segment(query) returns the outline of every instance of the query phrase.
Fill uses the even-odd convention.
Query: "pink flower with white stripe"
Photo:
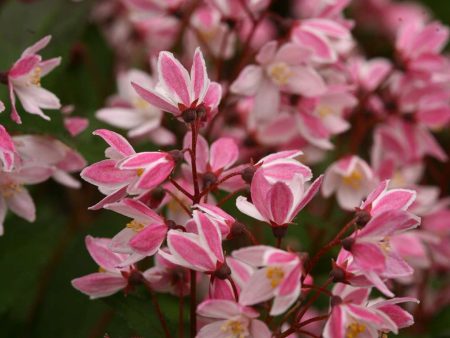
[[[196,161],[197,169],[204,189],[214,185],[223,178],[231,174],[240,172],[245,166],[233,167],[239,156],[239,151],[237,143],[232,138],[226,137],[220,138],[212,143],[210,147],[205,139],[200,134],[197,139],[197,156]],[[228,179],[220,184],[218,188],[228,191],[234,191],[244,187],[244,182],[240,176],[237,175]],[[191,133],[189,132],[184,136],[183,148],[187,149],[191,148]],[[190,154],[186,152],[184,157],[190,168],[191,160]]]
[[[197,308],[197,314],[208,320],[208,324],[204,325],[196,335],[197,338],[222,338],[237,337],[260,338],[270,338],[272,334],[267,326],[263,321],[256,319],[260,314],[253,309],[230,300],[216,299],[203,301]]]
[[[411,316],[397,306],[394,308],[388,305],[398,302],[413,301],[409,298],[405,299],[401,298],[381,303],[379,307],[370,305],[368,301],[368,297],[370,293],[370,288],[356,288],[343,284],[338,283],[333,289],[333,296],[331,300],[331,314],[325,326],[323,334],[324,338],[364,337],[371,338],[376,338],[380,337],[380,333],[392,332],[398,334],[398,329],[412,324],[412,322],[405,320],[406,316],[410,319]],[[402,317],[396,318],[397,313]]]
[[[50,34],[26,49],[22,54],[19,60],[16,61],[7,74],[8,86],[12,109],[11,116],[12,120],[20,124],[21,119],[16,109],[15,100],[15,95],[17,95],[25,111],[31,114],[38,115],[47,120],[51,119],[43,113],[41,109],[59,109],[61,105],[58,98],[51,92],[41,87],[41,78],[45,76],[61,63],[61,58],[59,57],[43,61],[41,55],[37,54],[41,49],[45,48],[51,39]]]
[[[222,236],[219,226],[216,221],[209,216],[197,210],[193,210],[193,220],[188,222],[186,226],[189,232],[183,232],[176,230],[169,230],[167,236],[167,242],[169,253],[161,250],[158,252],[163,258],[174,264],[197,271],[213,274],[217,271],[226,266],[225,259],[222,247]]]
[[[158,144],[165,145],[175,143],[174,135],[169,131],[161,126],[161,120],[163,115],[161,110],[150,104],[137,94],[131,83],[138,83],[142,86],[150,88],[154,88],[154,80],[146,73],[136,69],[131,69],[127,71],[119,73],[117,80],[118,93],[107,100],[108,106],[97,111],[96,116],[98,119],[116,127],[128,130],[127,136],[131,138],[145,137]]]
[[[115,252],[129,255],[126,261],[122,262],[123,265],[129,265],[141,260],[146,257],[154,255],[159,249],[166,237],[166,234],[169,228],[166,221],[154,211],[141,202],[136,200],[126,198],[118,202],[104,205],[104,208],[111,210],[128,217],[133,218],[131,222],[127,223],[125,228],[112,238],[110,245],[110,249]]]
[[[288,43],[281,46],[275,41],[271,41],[261,48],[255,59],[260,65],[250,65],[244,68],[230,88],[231,92],[241,95],[254,96],[254,103],[252,111],[257,121],[266,121],[271,119],[275,113],[279,112],[279,108],[281,99],[281,93],[284,92],[311,97],[317,96],[323,94],[326,90],[325,82],[315,69],[306,63],[309,59],[310,52],[294,43]]]
[[[90,255],[99,266],[99,271],[85,276],[74,279],[71,282],[73,287],[93,299],[109,296],[123,289],[127,292],[132,288],[134,283],[141,280],[142,276],[140,272],[136,270],[134,266],[130,265],[123,268],[117,268],[126,257],[126,255],[115,253],[109,249],[111,239],[105,238],[95,238],[88,235],[85,239],[85,243]]]
[[[334,192],[336,192],[336,197],[339,204],[343,209],[352,210],[361,204],[362,199],[368,195],[374,187],[376,183],[376,179],[369,165],[363,160],[357,156],[347,156],[334,163],[327,169],[322,187],[322,192],[325,197],[329,197]]]
[[[239,196],[236,201],[237,208],[243,213],[254,218],[268,223],[273,227],[286,227],[311,200],[315,195],[319,189],[322,182],[323,176],[318,177],[309,187],[306,187],[305,177],[300,174],[294,174],[290,181],[285,181],[281,179],[270,177],[270,174],[285,176],[286,172],[281,171],[278,173],[271,171],[266,175],[266,168],[258,168],[255,173],[252,180],[250,190],[252,202],[249,202],[245,196]]]
[[[170,52],[160,52],[158,59],[158,83],[154,89],[145,89],[139,84],[133,82],[133,86],[138,94],[145,100],[154,106],[180,117],[186,112],[195,112],[194,118],[208,118],[217,107],[220,101],[222,91],[221,86],[217,83],[209,80],[204,59],[202,53],[198,47],[195,52],[190,74],[176,58]]]
[[[301,285],[300,280],[302,272],[302,265],[299,256],[295,253],[288,252],[268,246],[259,245],[245,248],[233,251],[232,256],[255,268],[259,268],[253,273],[243,286],[239,298],[239,302],[244,305],[254,305],[272,299],[274,299],[270,312],[273,316],[279,315],[286,311],[299,297],[301,289]]]
[[[85,168],[81,173],[81,177],[88,182],[99,187],[99,190],[107,196],[101,201],[90,208],[92,209],[98,209],[108,203],[116,202],[128,194],[133,195],[138,195],[154,188],[164,181],[170,174],[175,166],[175,162],[173,158],[169,153],[163,152],[145,152],[137,153],[124,137],[111,131],[103,129],[99,129],[93,133],[103,138],[106,143],[110,146],[106,149],[105,154],[108,159],[100,161]]]

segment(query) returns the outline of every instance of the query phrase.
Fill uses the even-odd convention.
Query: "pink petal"
[[[256,320],[256,319],[251,321],[249,330],[252,337],[264,338],[268,338],[272,337],[272,333],[271,332],[265,323],[260,320]]]
[[[236,142],[232,139],[223,137],[214,142],[211,146],[210,153],[210,163],[212,171],[214,172],[220,169],[227,169],[235,163],[238,158],[239,154],[239,150]]]
[[[345,329],[344,325],[343,318],[344,317],[343,312],[340,306],[336,306],[332,308],[332,310],[331,314],[325,326],[323,333],[323,337],[326,338],[344,338]]]
[[[109,270],[114,270],[121,262],[121,256],[111,251],[109,247],[111,240],[106,238],[95,238],[91,236],[86,236],[85,241],[86,246],[91,256],[98,265],[103,268]]]
[[[288,276],[286,276],[280,286],[279,285],[278,294],[280,296],[285,296],[290,294],[296,291],[297,289],[300,290],[300,285],[301,269],[300,265],[296,265],[289,273]]]
[[[193,63],[191,69],[191,79],[193,87],[194,100],[199,98],[203,99],[204,95],[209,83],[205,62],[203,55],[200,49],[201,48],[197,48],[194,54],[194,58]]]
[[[380,248],[376,245],[372,243],[360,243],[356,242],[352,245],[351,252],[355,262],[361,269],[366,270],[370,270],[380,272],[384,271],[386,259],[384,254]]]
[[[91,300],[92,299],[109,296],[126,287],[127,282],[122,276],[114,274],[104,273],[94,273],[72,280],[72,286],[83,293],[90,296]]]
[[[215,262],[211,259],[210,255],[198,242],[195,235],[189,234],[171,230],[168,234],[167,239],[168,245],[171,253],[181,258],[186,262],[199,271],[214,271],[216,267]]]
[[[336,53],[325,37],[321,34],[312,30],[309,30],[302,27],[293,30],[292,37],[293,41],[304,47],[310,48],[313,52],[318,61],[325,62],[335,62],[337,58]]]
[[[267,202],[268,193],[272,187],[266,178],[265,178],[263,169],[260,169],[255,172],[250,188],[251,190],[251,195],[252,201],[254,205],[261,215],[266,219],[271,219],[270,206]]]
[[[135,153],[134,149],[124,137],[114,132],[104,129],[99,129],[95,131],[94,130],[93,135],[99,136],[116,151],[123,156],[129,156]]]
[[[145,168],[152,165],[156,162],[161,160],[167,157],[167,154],[162,152],[141,152],[139,153],[133,154],[121,161],[117,166],[121,169],[136,169]]]
[[[233,93],[241,95],[251,96],[255,95],[259,87],[263,77],[263,69],[259,66],[253,65],[249,65],[244,68],[240,73],[238,77],[232,84],[230,87],[230,89]]]
[[[132,248],[139,253],[148,256],[154,255],[160,247],[165,238],[168,228],[164,223],[159,225],[149,225],[139,232],[133,237],[129,243]]]
[[[347,304],[346,307],[348,311],[355,319],[359,319],[365,322],[370,323],[377,325],[383,325],[384,323],[383,319],[381,318],[377,315],[366,308],[359,306],[351,304]]]
[[[8,76],[12,78],[17,78],[21,76],[25,75],[29,73],[38,65],[41,60],[41,57],[37,55],[30,55],[20,59],[16,62],[8,73]]]
[[[396,209],[407,210],[409,206],[413,203],[416,197],[416,192],[412,190],[402,189],[395,189],[388,191],[373,203],[375,204],[372,209],[371,214],[375,215],[388,210]]]
[[[80,176],[86,181],[92,184],[99,186],[105,186],[116,187],[126,183],[136,176],[135,172],[121,170],[116,168],[116,162],[113,160],[104,160],[87,167],[81,172]]]
[[[223,319],[227,319],[236,316],[240,315],[240,310],[238,304],[235,302],[230,300],[214,299],[210,299],[212,300],[207,300],[198,305],[197,310],[198,315],[210,318]]]
[[[292,208],[293,198],[292,192],[286,184],[281,182],[276,182],[268,193],[267,198],[269,205],[272,218],[271,220],[278,225],[283,225],[291,220],[288,219],[290,209]]]
[[[211,109],[216,109],[219,104],[222,97],[222,87],[219,83],[213,82],[211,82],[208,87],[207,91],[203,99],[203,103],[208,107]]]
[[[204,214],[198,211],[194,211],[193,216],[195,221],[197,225],[198,232],[201,239],[206,243],[210,250],[214,254],[218,261],[223,262],[224,260],[222,245],[222,241],[221,234],[219,227],[214,223]]]
[[[119,202],[106,205],[105,206],[106,209],[112,210],[120,214],[124,215],[133,219],[147,223],[164,223],[163,218],[154,211],[146,205],[140,201],[132,199],[127,198]]]
[[[188,72],[186,70],[177,59],[176,60],[172,53],[166,52],[160,52],[158,60],[158,73],[160,79],[171,92],[173,92],[186,107],[189,107],[192,101],[191,96],[191,86]]]
[[[232,252],[232,256],[237,259],[243,262],[255,267],[259,267],[266,264],[266,260],[267,252],[277,250],[269,246],[261,245],[257,245],[255,246],[251,246],[244,248],[239,249]]]
[[[268,300],[274,296],[273,289],[269,280],[266,275],[267,273],[267,268],[263,268],[255,272],[251,277],[248,283],[242,288],[239,298],[239,303],[245,305],[252,305],[260,303]]]
[[[12,212],[30,222],[34,222],[36,218],[36,212],[35,205],[31,196],[26,189],[23,188],[19,191],[14,193],[6,199],[6,203],[8,207]]]
[[[321,185],[324,177],[325,176],[321,175],[311,184],[305,194],[302,198],[301,201],[295,209],[293,213],[293,215],[295,215],[307,205],[317,193],[320,188]]]
[[[51,35],[48,35],[38,41],[34,44],[26,49],[25,50],[22,54],[21,56],[23,57],[26,56],[33,54],[35,54],[47,46],[50,41],[52,37]]]
[[[139,96],[143,98],[143,99],[156,107],[160,108],[161,110],[166,111],[170,113],[178,115],[180,112],[177,106],[168,101],[152,90],[148,90],[133,82],[131,84]]]
[[[137,189],[145,189],[149,190],[154,188],[163,182],[171,173],[174,167],[174,163],[172,162],[166,162],[160,163],[150,169],[146,169],[139,179],[136,183]]]
[[[70,134],[72,136],[76,136],[83,132],[88,126],[90,121],[86,118],[78,117],[66,117],[68,118],[64,118],[64,125],[66,129]]]
[[[236,206],[238,210],[247,215],[258,220],[263,221],[269,222],[269,219],[264,217],[252,203],[248,202],[247,198],[243,196],[239,196],[236,200]]]
[[[421,220],[416,216],[402,210],[397,210],[395,209],[384,212],[373,217],[359,233],[358,236],[363,237],[378,238],[380,239],[398,232],[402,232],[412,228],[418,226]]]

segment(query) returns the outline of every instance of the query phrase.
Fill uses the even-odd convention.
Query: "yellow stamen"
[[[30,83],[34,85],[39,86],[41,85],[40,81],[42,72],[42,68],[38,66],[33,70],[33,71],[30,78]]]
[[[333,109],[329,106],[323,105],[325,106],[319,106],[316,111],[319,116],[319,117],[323,118],[335,113]]]
[[[286,85],[293,74],[293,73],[290,68],[289,65],[283,62],[279,62],[274,64],[273,64],[269,67],[268,72],[269,75],[274,82],[279,85]]]
[[[360,334],[361,333],[365,332],[366,328],[367,327],[363,324],[357,323],[352,323],[347,327],[346,334],[346,338],[357,338]]]
[[[363,177],[362,173],[359,170],[355,169],[348,175],[343,177],[342,179],[344,183],[345,184],[350,186],[351,188],[356,189],[360,188]]]
[[[146,109],[150,107],[150,104],[142,98],[138,97],[133,100],[133,104],[136,109],[142,110]]]
[[[217,35],[218,31],[217,27],[212,29],[208,30],[198,30],[198,33],[200,36],[204,41],[205,42],[209,42],[215,39]]]
[[[139,176],[139,177],[144,173],[144,169],[143,168],[140,168],[136,169],[137,176]]]
[[[230,334],[229,338],[244,338],[247,336],[245,327],[243,326],[242,322],[241,322],[237,320],[230,320],[225,323],[225,324],[221,326],[221,331],[227,334]]]
[[[131,229],[136,232],[138,232],[142,230],[145,226],[141,223],[140,223],[135,220],[134,220],[130,222],[126,225],[126,227]]]
[[[106,271],[103,267],[99,266],[98,271],[99,272],[106,272]]]
[[[279,267],[269,267],[266,272],[266,276],[269,281],[270,281],[272,288],[276,288],[284,278],[284,271]]]
[[[385,333],[381,333],[380,338],[388,338],[388,335]]]
[[[8,198],[21,191],[22,191],[22,186],[18,184],[14,183],[7,183],[9,184],[5,184],[0,187],[0,191],[1,195],[5,198]]]
[[[385,237],[384,239],[379,242],[379,244],[382,249],[385,253],[389,252],[391,248],[390,245],[390,241],[389,243],[390,238],[389,237]]]

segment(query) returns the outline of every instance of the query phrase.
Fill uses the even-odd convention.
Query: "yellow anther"
[[[140,223],[135,220],[134,220],[130,222],[126,225],[126,227],[131,229],[136,232],[138,232],[142,230],[145,226],[141,223]]]
[[[30,80],[31,84],[38,86],[42,85],[41,84],[40,81],[42,72],[42,68],[38,66],[36,67],[35,67],[30,77]]]
[[[98,271],[99,272],[106,272],[106,271],[103,267],[99,266]]]
[[[142,110],[146,109],[150,107],[150,104],[145,100],[139,97],[138,97],[133,100],[133,104],[136,109]]]
[[[140,168],[136,169],[137,176],[139,176],[139,177],[144,173],[144,169],[143,168]]]
[[[390,241],[389,243],[390,238],[389,237],[385,237],[384,239],[379,242],[379,244],[382,249],[385,253],[389,252],[391,248],[390,245]]]
[[[355,169],[348,175],[343,177],[342,179],[344,183],[345,184],[350,186],[351,188],[356,189],[360,188],[363,177],[362,173],[359,170]]]
[[[332,114],[334,114],[334,110],[331,107],[327,106],[319,106],[316,111],[319,116],[319,117],[323,118],[328,116]]]
[[[21,191],[22,190],[22,186],[18,184],[14,183],[9,183],[5,184],[0,187],[0,192],[1,194],[4,198],[8,198]]]
[[[357,323],[352,323],[347,327],[346,334],[346,338],[357,338],[361,333],[365,332],[366,328],[367,327],[363,324]]]
[[[293,73],[290,68],[289,65],[283,62],[279,62],[274,64],[273,64],[269,67],[268,72],[269,75],[274,82],[279,85],[286,85],[293,74]]]
[[[246,333],[246,329],[244,326],[241,321],[235,320],[230,320],[221,326],[221,331],[225,333],[231,335],[228,337],[233,338],[244,338],[248,335]]]
[[[218,33],[218,29],[216,28],[212,28],[214,29],[204,30],[198,30],[198,33],[202,39],[206,42],[209,42],[215,39]]]
[[[272,288],[276,288],[284,278],[284,271],[279,267],[269,267],[266,272],[266,276],[269,281],[270,281]]]

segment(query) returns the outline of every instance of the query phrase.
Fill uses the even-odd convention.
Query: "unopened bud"
[[[344,283],[346,280],[346,275],[345,271],[341,268],[339,266],[335,265],[330,273],[330,277],[332,277],[333,282],[336,283]]]

